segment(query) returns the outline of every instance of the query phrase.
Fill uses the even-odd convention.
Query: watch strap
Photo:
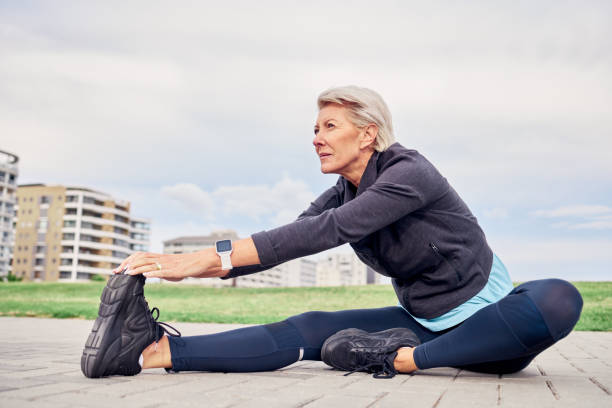
[[[219,253],[220,259],[221,257],[221,262],[222,264],[221,269],[224,270],[232,269],[231,256],[230,258],[231,253],[229,252],[222,252],[224,253]]]

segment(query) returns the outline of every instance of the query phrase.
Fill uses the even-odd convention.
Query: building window
[[[71,277],[71,272],[61,271],[60,272],[60,279],[70,279]]]

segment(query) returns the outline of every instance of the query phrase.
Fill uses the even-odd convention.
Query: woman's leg
[[[557,279],[545,279],[527,282],[513,289],[505,298],[480,310],[454,329],[430,341],[420,345],[414,349],[414,361],[419,368],[450,366],[486,372],[508,373],[518,371],[526,366],[539,353],[567,335],[578,321],[582,307],[582,298],[576,288],[568,282]]]
[[[320,360],[321,346],[327,338],[338,331],[348,328],[359,328],[370,332],[379,331],[395,327],[406,327],[414,331],[422,341],[428,341],[439,335],[426,329],[420,325],[399,306],[372,309],[362,309],[331,312],[309,312],[294,316],[277,323],[248,327],[215,334],[185,337],[168,337],[173,371],[204,371],[245,372],[274,370],[291,364],[301,359],[312,360]],[[149,367],[145,354],[145,367]]]

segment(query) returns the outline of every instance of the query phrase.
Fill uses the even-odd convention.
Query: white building
[[[261,272],[226,280],[214,278],[209,279],[191,278],[184,279],[182,283],[198,283],[206,286],[221,287],[227,286],[244,287],[276,287],[299,286],[314,286],[316,282],[316,262],[308,259],[296,259]],[[170,254],[190,253],[213,247],[217,240],[229,239],[233,241],[240,239],[234,230],[217,230],[206,236],[190,236],[180,237],[163,242],[163,253]]]
[[[9,272],[12,255],[14,241],[13,228],[13,219],[16,201],[16,182],[18,175],[18,169],[17,165],[19,158],[15,155],[4,151],[0,151],[0,277],[6,276]]]
[[[316,268],[317,262],[310,259],[300,258],[283,263],[265,271],[243,276],[236,278],[236,286],[241,287],[294,287],[315,286],[316,282]]]
[[[360,285],[364,285],[368,283],[368,267],[353,253],[337,254],[339,253],[331,253],[324,259],[319,260],[317,267],[317,286],[337,286]]]

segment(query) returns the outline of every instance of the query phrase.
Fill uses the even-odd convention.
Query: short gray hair
[[[393,130],[391,114],[386,104],[380,95],[376,92],[370,89],[350,85],[352,86],[333,87],[322,92],[318,97],[317,102],[319,110],[328,104],[333,103],[342,105],[348,109],[350,118],[356,127],[361,128],[373,123],[377,125],[378,129],[378,133],[374,145],[375,151],[384,151],[395,142]]]

